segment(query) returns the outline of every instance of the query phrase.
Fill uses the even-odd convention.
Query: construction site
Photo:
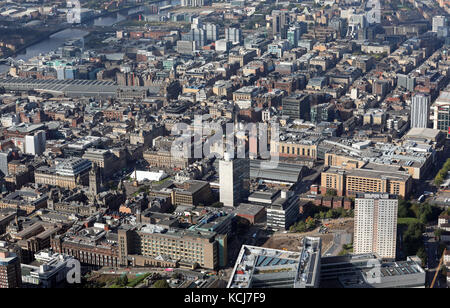
[[[349,238],[351,239],[353,234],[354,222],[353,218],[339,218],[341,219],[328,220],[324,220],[321,225],[312,231],[301,233],[292,233],[287,231],[274,233],[264,244],[263,247],[268,248],[285,250],[290,251],[300,251],[303,238],[308,237],[317,237],[321,238],[322,244],[322,255],[326,255],[333,246],[339,246],[333,251],[336,256],[342,249],[342,245],[347,244]],[[344,239],[348,239],[345,242]]]

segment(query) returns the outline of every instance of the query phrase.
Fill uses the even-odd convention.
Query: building
[[[219,161],[219,172],[220,194],[220,201],[226,206],[236,206],[247,196],[249,188],[250,168],[248,159],[240,158],[232,159],[229,155],[225,155],[224,159]]]
[[[209,182],[194,180],[190,180],[186,181],[181,184],[177,184],[169,180],[163,183],[152,188],[148,194],[152,197],[167,197],[171,199],[171,204],[177,206],[182,205],[193,206],[209,204],[213,198],[211,188]]]
[[[239,43],[238,44],[242,42],[242,30],[238,28],[229,27],[225,28],[225,40],[229,42],[235,43]]]
[[[177,42],[177,46],[176,48],[177,52],[183,55],[192,55],[197,48],[196,46],[196,42],[195,41],[187,40],[178,40]]]
[[[320,283],[321,251],[321,239],[313,237],[305,237],[302,241],[302,246],[300,252],[296,252],[244,245],[242,246],[228,283],[227,288],[318,288]]]
[[[218,27],[214,24],[208,23],[203,27],[205,27],[206,33],[206,39],[211,42],[212,40],[213,42],[219,39],[219,34]]]
[[[261,160],[252,159],[250,162],[250,177],[252,180],[256,180],[270,184],[280,184],[288,186],[294,185],[301,180],[308,168],[299,164],[293,164],[282,162],[277,162],[276,168],[272,168],[270,161],[268,164],[265,160]]]
[[[5,250],[0,250],[0,288],[18,288],[22,287],[21,271],[19,259],[16,254]]]
[[[12,232],[10,231],[11,238],[13,239],[19,248],[20,246],[21,262],[24,263],[29,263],[33,261],[35,254],[41,250],[45,249],[50,247],[50,243],[52,238],[62,231],[61,227],[54,223],[46,222],[42,221],[38,221],[30,225],[23,227],[21,220],[16,224],[17,228]]]
[[[33,132],[33,134],[25,136],[25,153],[33,155],[40,155],[45,151],[46,141],[46,135],[45,131],[41,130]]]
[[[67,12],[67,23],[72,24],[79,24],[83,23],[88,20],[94,16],[94,11],[86,8],[77,8],[75,5],[75,1],[73,2],[67,2],[70,6]]]
[[[229,41],[224,39],[220,39],[222,40],[217,40],[215,43],[215,48],[216,52],[228,52],[231,48],[232,44],[233,43]]]
[[[320,139],[313,137],[309,138],[303,135],[303,138],[291,137],[290,136],[285,138],[280,136],[280,141],[275,141],[271,142],[270,147],[270,151],[272,155],[277,155],[281,157],[290,158],[294,158],[314,160],[318,159],[318,146]]]
[[[56,253],[58,253],[72,256],[83,264],[94,268],[103,267],[119,267],[117,233],[115,234],[105,230],[104,228],[100,228],[93,226],[95,227],[83,228],[76,232],[67,232],[62,235],[56,235],[51,240],[51,249]]]
[[[91,197],[96,197],[99,192],[100,192],[101,186],[101,182],[100,171],[99,167],[95,164],[94,164],[89,172],[89,193]]]
[[[69,260],[75,260],[72,256],[57,253],[53,253],[49,250],[45,250],[35,254],[35,261],[31,264],[22,264],[21,267],[22,283],[28,287],[53,288],[64,286],[67,281],[67,274],[70,268],[68,264]]]
[[[221,263],[226,265],[226,235],[219,235],[214,232],[185,230],[173,228],[168,229],[161,226],[150,224],[141,224],[129,227],[125,227],[118,230],[119,248],[119,257],[121,266],[145,266],[168,267],[180,267],[192,269],[199,267],[207,269],[217,269]],[[222,255],[218,252],[222,250]]]
[[[289,16],[288,11],[274,10],[272,12],[272,25],[273,35],[274,37],[278,36],[285,40],[287,32],[287,27],[289,23]]]
[[[450,91],[443,91],[435,102],[431,108],[431,115],[433,123],[433,128],[443,131],[450,138]]]
[[[409,91],[414,91],[414,89],[416,85],[416,79],[415,77],[403,74],[397,74],[397,86],[400,87],[404,88]]]
[[[266,211],[264,206],[248,203],[241,203],[235,210],[235,215],[242,218],[247,220],[252,224],[254,224],[263,220],[266,216]]]
[[[411,107],[411,128],[428,128],[428,123],[430,111],[430,105],[431,99],[428,94],[418,93],[412,96]]]
[[[282,112],[283,116],[287,116],[293,119],[297,119],[310,120],[310,96],[308,95],[297,94],[295,95],[287,96],[282,99]]]
[[[195,42],[196,46],[198,47],[202,47],[206,45],[207,39],[207,31],[203,29],[199,28],[193,28],[195,29],[191,29],[188,33],[182,35],[182,40],[185,41]]]
[[[99,171],[102,177],[103,178],[107,178],[119,170],[117,162],[118,160],[116,156],[109,150],[90,148],[85,151],[82,158],[90,161],[95,164],[99,167]]]
[[[205,6],[210,4],[210,1],[208,0],[181,0],[181,6],[186,7],[200,7]]]
[[[48,195],[40,193],[33,190],[17,190],[13,192],[0,199],[0,209],[13,209],[19,212],[27,215],[30,214],[36,210],[47,207]]]
[[[91,162],[85,159],[74,157],[56,162],[56,165],[51,167],[41,166],[35,170],[35,183],[62,187],[72,189],[80,185],[87,186],[89,182],[89,171],[91,167]]]
[[[354,196],[358,193],[364,193],[368,192],[377,193],[385,193],[397,195],[404,197],[410,194],[412,187],[412,178],[407,172],[399,171],[376,170],[370,169],[356,169],[346,170],[342,168],[328,167],[325,168],[321,175],[321,191],[324,195],[328,190],[332,190],[336,192],[338,196]],[[382,166],[379,167],[383,170]]]
[[[320,288],[425,288],[426,271],[420,266],[421,260],[415,256],[407,257],[407,261],[385,262],[377,255],[372,253],[366,254],[354,254],[342,256],[321,257],[320,282]]]
[[[270,206],[266,208],[267,216],[267,228],[273,230],[279,231],[280,230],[288,230],[291,225],[296,222],[299,214],[299,201],[298,196],[285,191],[281,191],[280,197],[275,200]]]
[[[432,32],[438,32],[440,29],[441,28],[447,27],[447,22],[448,24],[447,17],[445,16],[440,15],[442,16],[433,16],[432,21]]]
[[[11,150],[6,150],[8,151],[1,151],[0,154],[0,171],[4,174],[2,175],[7,176],[9,175],[8,164],[14,157],[15,156]]]
[[[375,253],[384,259],[390,259],[395,260],[396,254],[397,221],[398,203],[398,198],[387,194],[376,194],[372,193],[359,196],[355,200],[354,245],[354,253],[358,254],[363,253]]]

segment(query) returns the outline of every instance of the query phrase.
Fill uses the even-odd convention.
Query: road
[[[341,252],[343,245],[348,244],[350,244],[352,239],[352,235],[342,230],[336,230],[338,231],[333,231],[333,241],[331,246],[325,251],[324,256],[335,256],[339,254]]]
[[[439,243],[435,240],[434,231],[434,227],[427,227],[423,237],[425,249],[427,253],[427,263],[426,267],[428,268],[426,278],[426,286],[430,286],[436,272],[436,268],[439,264],[440,259],[441,255],[438,255]],[[445,281],[442,279],[437,279],[434,288],[447,288]]]

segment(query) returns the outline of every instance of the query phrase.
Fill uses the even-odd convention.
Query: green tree
[[[422,262],[422,266],[425,267],[427,263],[427,260],[428,256],[424,248],[425,247],[420,247],[418,250],[416,255],[420,258]]]
[[[329,219],[333,218],[334,216],[333,211],[331,210],[326,213],[326,218]]]
[[[337,196],[337,191],[333,189],[327,189],[326,194],[326,196]]]
[[[423,246],[422,234],[424,231],[424,226],[421,222],[417,222],[409,224],[407,230],[403,233],[403,237],[404,251],[406,255],[415,255],[418,253],[419,249],[424,247]]]
[[[161,279],[157,281],[153,284],[152,288],[170,288],[170,286],[165,279]]]
[[[128,284],[128,277],[124,274],[122,275],[116,279],[115,284],[118,286],[124,287],[125,286]]]
[[[404,218],[405,217],[410,217],[411,213],[409,207],[410,209],[411,204],[404,199],[403,198],[399,198],[398,209],[398,217]]]

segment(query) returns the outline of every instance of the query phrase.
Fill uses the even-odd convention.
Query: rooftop
[[[228,284],[227,288],[296,288],[315,287],[318,283],[318,278],[317,271],[320,265],[321,239],[318,238],[307,237],[303,239],[303,246],[301,252],[295,252],[244,245],[243,244]]]

